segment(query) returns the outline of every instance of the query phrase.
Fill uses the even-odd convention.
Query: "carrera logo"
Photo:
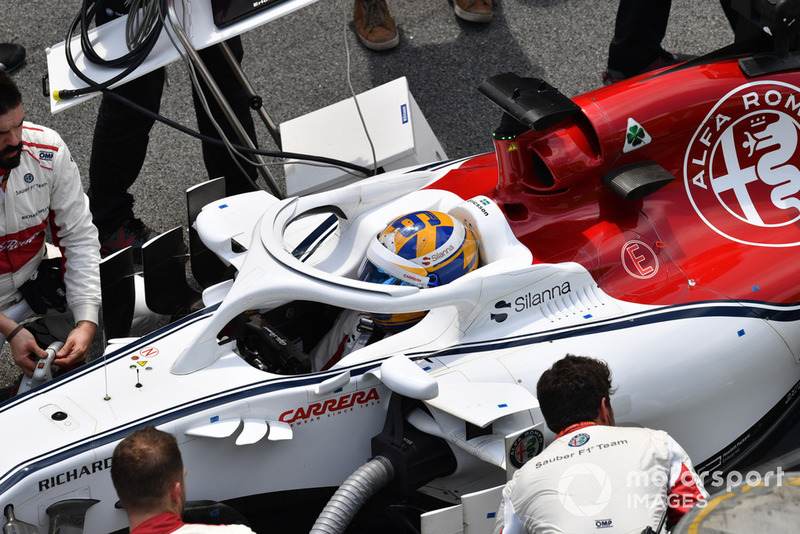
[[[280,421],[291,424],[301,424],[314,420],[318,420],[323,416],[331,417],[345,411],[352,411],[357,407],[371,406],[380,402],[379,395],[375,387],[367,391],[357,391],[351,394],[347,394],[337,398],[328,399],[319,403],[314,403],[304,408],[302,407],[284,412],[279,419]]]
[[[698,128],[687,150],[684,165],[685,188],[696,212],[710,229],[731,240],[749,245],[780,247],[800,245],[800,168],[800,151],[798,145],[800,134],[800,88],[781,82],[763,81],[744,85],[732,91],[717,103]]]

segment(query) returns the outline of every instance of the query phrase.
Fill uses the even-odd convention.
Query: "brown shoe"
[[[354,21],[359,39],[367,48],[378,51],[391,49],[399,43],[399,36],[394,23],[391,17],[385,0],[355,0],[354,9]]]
[[[491,21],[493,14],[493,0],[454,0],[454,9],[457,16],[462,19],[472,22],[481,22],[485,23]]]

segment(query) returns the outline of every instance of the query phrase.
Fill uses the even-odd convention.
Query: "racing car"
[[[7,429],[0,464],[0,503],[10,524],[40,532],[69,523],[91,532],[116,532],[128,525],[108,475],[114,445],[135,429],[151,424],[177,436],[188,473],[188,498],[240,505],[313,501],[307,519],[292,517],[291,527],[306,532],[317,515],[334,532],[345,532],[359,505],[339,518],[321,506],[338,487],[362,504],[379,491],[383,502],[403,503],[422,494],[430,498],[416,513],[459,502],[463,496],[498,486],[552,441],[534,394],[540,373],[568,353],[587,355],[608,361],[617,390],[612,398],[617,423],[665,429],[686,449],[701,473],[733,469],[794,408],[800,383],[800,287],[795,280],[800,238],[800,84],[794,56],[787,48],[797,3],[763,1],[759,12],[774,34],[756,54],[740,45],[569,99],[543,80],[507,73],[488,78],[478,89],[503,110],[493,135],[496,152],[387,172],[330,191],[282,199],[263,191],[212,200],[193,213],[192,257],[218,265],[204,270],[202,302],[172,322],[142,337],[113,339],[102,358],[0,404],[0,426]],[[358,276],[387,224],[412,212],[445,214],[471,232],[477,244],[477,266],[445,285],[381,284]],[[380,330],[368,321],[358,324],[368,339],[338,360],[317,366],[309,355],[346,311],[372,316],[416,314],[415,324],[391,335],[371,335]],[[179,250],[148,273],[148,257],[174,248],[175,235],[144,246],[145,285],[163,283],[150,296],[164,301],[166,273],[182,262]],[[342,485],[353,477],[370,480],[375,488],[362,494]]]

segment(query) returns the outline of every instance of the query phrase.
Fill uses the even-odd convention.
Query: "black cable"
[[[86,88],[57,90],[52,93],[55,100],[63,100],[106,89],[125,78],[142,64],[154,47],[163,28],[160,20],[156,23],[143,42],[121,57],[108,60],[102,58],[96,53],[88,36],[90,22],[94,17],[97,5],[95,0],[84,0],[81,8],[69,28],[65,41],[65,53],[67,62],[70,68],[81,80],[87,84]],[[85,75],[75,64],[72,52],[71,41],[79,25],[81,29],[80,36],[81,49],[88,61],[105,67],[118,68],[126,67],[124,71],[103,83],[99,83]],[[166,9],[166,0],[158,0],[162,9]]]
[[[373,176],[372,169],[349,162],[321,156],[281,151],[270,151],[242,146],[231,142],[232,147],[241,152],[279,158],[304,160],[350,169],[366,176]],[[220,139],[208,136],[191,129],[154,112],[109,89],[102,89],[103,94],[111,97],[139,112],[144,114],[177,130],[200,140],[218,146],[225,146],[225,142]]]
[[[92,92],[100,91],[145,115],[186,134],[216,146],[226,146],[225,141],[202,134],[156,113],[112,91],[109,87],[121,80],[138,68],[153,48],[163,28],[160,18],[143,43],[124,56],[110,60],[103,59],[96,54],[88,37],[89,23],[94,17],[97,6],[95,0],[84,0],[80,11],[69,28],[65,42],[66,59],[71,70],[89,86],[84,88],[53,91],[53,97],[57,100],[72,98]],[[99,83],[85,75],[75,64],[71,51],[71,40],[79,24],[81,28],[80,39],[82,51],[88,60],[102,66],[116,68],[126,67],[123,72],[103,83]],[[304,160],[349,169],[367,176],[374,175],[371,169],[348,162],[320,156],[279,151],[269,151],[247,147],[231,143],[232,147],[241,152],[271,157]],[[166,10],[166,0],[158,0],[161,4],[161,9]]]

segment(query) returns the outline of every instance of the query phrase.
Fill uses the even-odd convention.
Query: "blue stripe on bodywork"
[[[424,351],[407,353],[408,357],[450,356],[507,349],[568,338],[622,330],[652,324],[704,317],[745,317],[783,322],[800,321],[800,304],[784,305],[767,304],[754,301],[719,301],[719,303],[709,306],[709,302],[695,303],[636,313],[581,326],[573,326],[537,333],[520,335],[507,338],[462,344],[438,351]]]
[[[506,349],[560,339],[628,329],[644,325],[704,317],[745,317],[785,322],[800,320],[800,305],[774,305],[754,301],[740,302],[721,301],[682,305],[623,316],[580,327],[567,327],[543,333],[521,335],[509,338],[464,344],[442,350],[408,353],[409,358],[442,357]],[[384,358],[350,368],[342,368],[312,375],[272,378],[265,381],[210,395],[141,418],[98,435],[92,436],[54,454],[46,453],[16,466],[6,473],[0,487],[0,494],[5,493],[13,485],[38,471],[76,455],[120,440],[134,429],[149,425],[160,425],[199,412],[240,400],[288,388],[301,387],[319,383],[346,370],[350,371],[352,376],[358,376],[379,365]],[[130,354],[132,348],[151,343],[205,318],[214,309],[206,309],[191,315],[109,355],[106,359],[117,359]],[[101,358],[79,369],[62,377],[58,381],[75,379],[103,364]],[[2,411],[16,404],[12,401]],[[46,389],[31,391],[35,395]],[[27,393],[19,398],[27,398]]]

